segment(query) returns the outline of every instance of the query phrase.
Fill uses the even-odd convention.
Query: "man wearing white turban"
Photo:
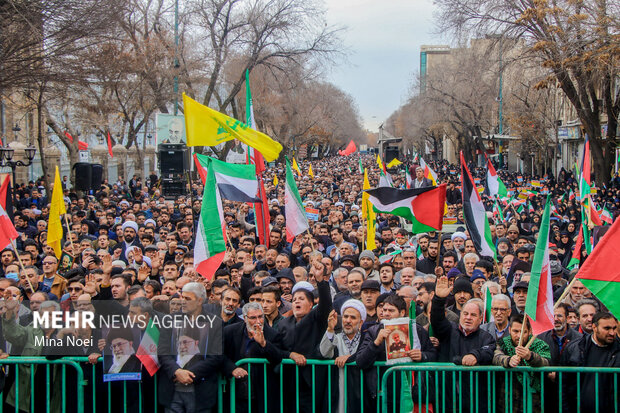
[[[123,242],[115,246],[113,250],[122,249],[121,256],[118,258],[123,261],[127,264],[129,264],[126,251],[127,251],[129,247],[136,247],[144,250],[137,236],[138,230],[138,224],[133,221],[127,221],[122,224],[123,238]]]
[[[357,369],[348,369],[346,373],[348,376],[348,391],[345,395],[344,386],[345,372],[343,368],[346,363],[353,363],[361,338],[360,327],[365,322],[367,314],[365,306],[361,301],[354,299],[350,299],[345,301],[341,308],[342,320],[342,332],[335,334],[334,330],[338,320],[338,314],[334,311],[331,312],[328,319],[328,326],[319,346],[320,350],[322,356],[329,359],[334,358],[336,349],[339,355],[335,360],[336,367],[339,367],[339,395],[337,412],[344,413],[344,398],[348,397],[348,410],[353,411],[361,410],[353,407],[359,404],[360,398],[356,391],[351,389],[359,389],[359,385],[353,387],[353,383],[359,383],[359,371],[353,371]]]

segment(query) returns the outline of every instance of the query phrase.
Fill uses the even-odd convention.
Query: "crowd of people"
[[[170,412],[209,412],[218,408],[219,376],[235,381],[235,410],[267,410],[302,411],[377,411],[382,375],[388,367],[375,367],[376,362],[385,361],[388,335],[384,320],[413,317],[419,343],[405,351],[412,363],[445,362],[465,366],[525,366],[620,367],[617,320],[580,281],[571,282],[577,270],[569,268],[581,222],[577,182],[570,170],[538,177],[500,169],[501,180],[515,193],[527,191],[527,201],[521,213],[513,204],[498,215],[494,200],[483,195],[498,258],[481,256],[467,232],[463,217],[458,166],[444,161],[428,163],[438,174],[438,183],[447,183],[447,219],[454,231],[411,234],[403,218],[378,213],[375,229],[376,250],[366,249],[366,226],[362,211],[363,164],[374,188],[381,173],[374,156],[357,154],[312,161],[313,177],[306,174],[308,162],[301,162],[297,185],[304,206],[319,212],[307,231],[286,242],[285,170],[282,164],[271,165],[264,174],[270,214],[268,238],[262,243],[257,235],[255,213],[251,205],[223,200],[228,249],[221,266],[212,274],[199,274],[194,267],[194,250],[203,194],[200,180],[194,181],[188,195],[170,199],[162,197],[154,175],[144,182],[136,175],[128,182],[105,183],[97,193],[85,194],[70,189],[68,181],[63,181],[68,220],[61,258],[46,242],[50,195],[37,181],[15,187],[14,222],[19,235],[17,249],[7,248],[0,252],[1,356],[88,357],[81,364],[97,371],[88,379],[86,410],[93,408],[92,391],[98,395],[96,403],[153,411],[156,404]],[[409,381],[393,377],[384,393],[393,408],[405,386],[412,387],[413,403],[440,411],[468,410],[473,397],[480,412],[493,403],[500,412],[525,408],[578,411],[577,397],[582,411],[611,411],[620,404],[613,374],[574,374],[550,372],[540,374],[505,376],[480,374],[461,382],[447,374],[436,380],[420,374]],[[105,336],[89,327],[41,328],[34,325],[35,314],[51,310],[107,312],[156,320],[168,314],[217,316],[210,328],[160,327],[157,341],[158,369],[154,377],[134,355],[148,325],[143,325],[137,337],[120,330]],[[26,365],[2,370],[5,404],[27,412],[74,403],[75,376],[57,369]],[[542,209],[548,192],[554,201],[549,254],[555,302],[553,329],[534,337],[523,315]],[[620,211],[620,179],[617,175],[611,182],[600,182],[593,199],[617,216]],[[421,168],[411,161],[391,171],[394,187],[406,188],[405,166],[411,173],[414,187],[432,185]],[[102,375],[141,370],[141,380],[105,383]],[[36,343],[39,337],[63,341],[62,351]],[[472,174],[484,185],[485,168],[471,166]],[[69,338],[93,339],[89,345],[68,346]],[[485,317],[484,299],[490,291],[492,319]],[[236,364],[247,358],[266,359],[266,365]],[[314,365],[312,360],[335,360],[334,366]],[[221,404],[231,410],[228,386]],[[493,397],[485,391],[495,380]],[[579,254],[581,263],[587,259],[585,249]],[[51,390],[45,391],[51,373]],[[416,395],[425,394],[423,403]]]

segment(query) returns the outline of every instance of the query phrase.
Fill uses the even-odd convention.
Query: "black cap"
[[[528,282],[524,281],[520,281],[516,283],[515,283],[513,287],[513,291],[515,291],[518,289],[528,289]]]
[[[277,284],[278,282],[276,278],[269,276],[268,276],[261,281],[261,286],[264,287],[274,284]]]
[[[278,272],[275,278],[279,281],[282,278],[286,278],[290,280],[294,283],[296,282],[294,275],[291,269],[289,268],[284,268]]]
[[[341,267],[344,262],[348,261],[352,262],[354,267],[358,266],[358,264],[357,255],[346,255],[342,257],[341,257],[339,261],[339,265],[341,265]]]
[[[380,291],[380,284],[378,281],[374,280],[365,280],[362,284],[361,286],[361,290],[373,290]]]

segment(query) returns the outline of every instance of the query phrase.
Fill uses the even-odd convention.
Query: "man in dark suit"
[[[424,170],[419,165],[416,169],[416,177],[413,181],[411,185],[412,188],[419,188],[430,187],[434,185],[430,179],[424,177]]]
[[[161,329],[158,345],[158,354],[161,367],[161,374],[159,382],[159,401],[171,412],[184,412],[188,411],[206,413],[215,412],[218,395],[218,373],[239,378],[247,376],[247,371],[237,367],[222,355],[222,321],[217,315],[205,313],[202,309],[207,297],[204,284],[193,282],[185,285],[182,290],[183,306],[183,314],[174,314],[180,319],[167,323],[174,327]],[[199,333],[199,337],[191,330],[196,329]],[[178,328],[179,321],[182,327]],[[189,323],[188,319],[194,322]]]
[[[282,359],[281,349],[282,343],[282,334],[268,325],[265,321],[262,305],[258,303],[252,302],[244,305],[242,310],[244,322],[230,325],[224,328],[224,353],[230,362],[235,363],[242,359],[253,358],[263,358],[268,360],[270,364],[263,366],[254,366],[251,373],[251,382],[253,391],[251,395],[252,411],[264,412],[264,396],[267,395],[267,410],[272,411],[279,411],[279,404],[278,377],[274,371]],[[236,411],[245,412],[248,408],[248,380],[236,380]],[[263,377],[266,368],[267,383],[265,383]]]
[[[364,370],[365,384],[365,390],[369,397],[365,398],[365,411],[376,411],[378,402],[377,387],[379,378],[374,363],[378,361],[386,361],[386,351],[387,339],[390,334],[390,330],[385,329],[383,324],[377,324],[369,328],[357,352],[356,361],[359,368]],[[408,350],[408,356],[415,362],[434,362],[437,358],[437,351],[431,342],[427,331],[420,324],[415,323],[416,332],[419,340],[420,348]],[[406,303],[402,297],[395,295],[390,295],[384,300],[382,314],[385,321],[406,316]],[[395,385],[389,380],[387,388],[390,393],[387,397],[388,403],[388,411],[392,411],[392,391],[399,395],[401,384],[399,379]],[[431,384],[422,382],[415,385],[422,385],[422,394],[426,393],[425,387]],[[388,367],[380,368],[382,377]],[[414,387],[413,396],[418,394],[417,387]]]

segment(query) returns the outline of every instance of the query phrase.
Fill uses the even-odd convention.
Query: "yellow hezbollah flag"
[[[378,153],[377,158],[377,164],[379,165],[380,169],[384,170],[383,169],[383,164],[379,155]]]
[[[276,186],[278,185],[278,180],[277,175],[274,175],[273,181],[273,185]]]
[[[295,158],[293,158],[292,169],[296,171],[299,177],[301,177],[301,171],[297,163],[296,162]]]
[[[387,164],[388,169],[389,168],[392,168],[402,164],[397,158],[394,158],[391,162]]]
[[[61,244],[63,236],[63,229],[60,216],[66,214],[65,204],[63,195],[62,186],[59,173],[58,166],[56,166],[54,183],[49,214],[48,229],[47,242],[54,250],[56,257],[60,259],[62,252],[62,246]]]
[[[314,178],[314,175],[311,164],[310,163],[308,171],[308,175],[313,178]]]
[[[366,218],[367,232],[366,249],[373,250],[377,248],[375,241],[375,223],[376,215],[373,209],[372,205],[369,200],[369,195],[365,192],[363,192],[362,205],[362,215],[365,220]],[[371,188],[368,179],[367,170],[364,170],[364,176],[363,189],[366,190]]]
[[[183,94],[183,99],[185,118],[187,142],[187,146],[215,146],[223,142],[236,139],[259,151],[268,162],[276,160],[282,149],[282,145],[264,134],[248,127],[248,126],[241,122],[199,103]]]

